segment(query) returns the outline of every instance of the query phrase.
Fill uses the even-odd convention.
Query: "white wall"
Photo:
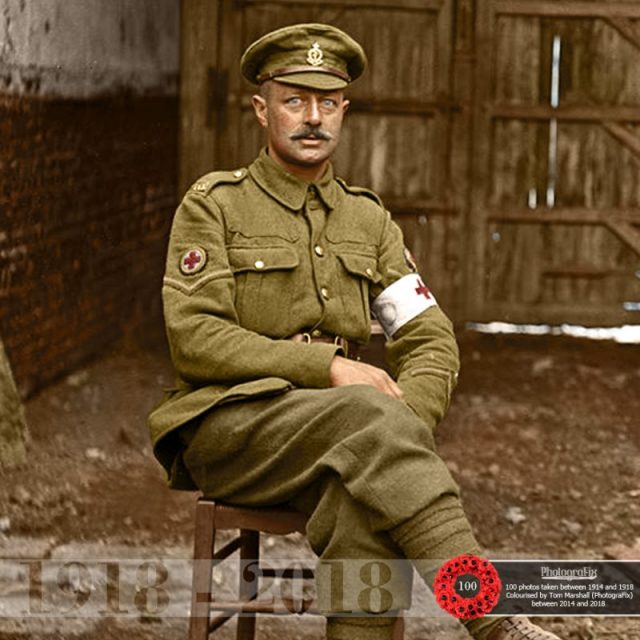
[[[179,0],[0,0],[0,93],[24,93],[72,98],[84,98],[126,90],[141,93],[176,94],[179,65]]]

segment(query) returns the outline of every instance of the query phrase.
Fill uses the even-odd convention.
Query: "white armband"
[[[372,310],[376,318],[382,326],[387,338],[392,337],[396,331],[425,310],[437,304],[435,297],[424,284],[417,273],[412,273],[401,278],[382,291],[372,303]]]

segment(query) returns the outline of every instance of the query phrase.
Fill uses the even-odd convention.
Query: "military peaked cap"
[[[361,46],[347,34],[339,29],[330,25],[311,23],[288,26],[266,34],[249,46],[241,58],[241,69],[243,76],[253,84],[258,84],[271,79],[284,83],[322,90],[333,90],[342,89],[362,74],[366,66],[366,56]]]

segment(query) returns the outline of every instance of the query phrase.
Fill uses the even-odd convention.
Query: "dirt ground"
[[[580,559],[629,556],[640,538],[640,346],[562,337],[495,336],[466,332],[459,335],[463,362],[460,381],[449,413],[438,433],[440,451],[461,486],[467,511],[482,545],[496,558],[520,553],[532,557]],[[0,469],[0,518],[4,518],[6,537],[32,536],[53,539],[58,543],[84,541],[131,545],[190,545],[195,494],[167,490],[161,470],[151,455],[145,423],[146,414],[161,396],[161,388],[172,384],[171,368],[163,346],[143,349],[123,346],[40,393],[26,406],[30,433],[29,464],[10,471]],[[639,639],[637,619],[574,619],[546,618],[542,623],[570,640],[593,640],[597,638]],[[119,636],[108,630],[96,640]]]

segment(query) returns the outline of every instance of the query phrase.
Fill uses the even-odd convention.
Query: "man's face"
[[[331,91],[321,91],[270,81],[261,96],[254,96],[253,102],[257,117],[261,125],[267,129],[268,145],[270,156],[293,173],[307,172],[314,169],[324,170],[338,143],[344,114],[349,104],[341,90]]]

